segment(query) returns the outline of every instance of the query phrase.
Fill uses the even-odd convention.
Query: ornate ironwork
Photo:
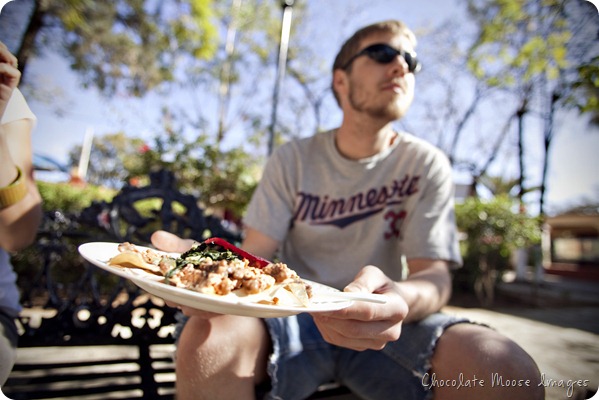
[[[176,310],[166,306],[162,300],[154,298],[124,279],[118,278],[85,262],[77,255],[76,247],[83,242],[105,240],[117,242],[128,241],[138,244],[148,244],[153,230],[162,229],[199,240],[212,236],[222,237],[237,243],[241,238],[239,232],[232,232],[225,228],[220,219],[206,214],[199,206],[196,197],[178,192],[173,172],[162,170],[150,175],[151,183],[143,187],[126,186],[109,202],[95,202],[76,216],[57,211],[46,214],[34,249],[41,257],[41,268],[31,281],[21,282],[22,302],[29,311],[38,307],[43,313],[23,313],[19,320],[21,333],[19,347],[133,345],[139,349],[139,355],[134,361],[139,367],[137,375],[141,380],[142,398],[170,398],[158,394],[158,387],[172,387],[174,383],[158,383],[155,378],[156,371],[149,347],[159,344],[172,344]],[[36,379],[20,376],[11,376],[2,391],[11,398],[44,398],[54,392],[51,385],[53,379],[46,376],[42,385]],[[100,379],[106,376],[97,374],[85,377],[74,373],[68,394],[81,397],[85,391],[76,390],[82,379]],[[15,365],[16,373],[48,367],[41,365]],[[159,208],[143,209],[138,205],[151,199]],[[173,371],[172,360],[161,360],[168,363],[166,371]],[[65,271],[77,278],[68,282]],[[104,386],[97,388],[98,393],[110,390]],[[55,376],[56,380],[64,380],[69,378]]]

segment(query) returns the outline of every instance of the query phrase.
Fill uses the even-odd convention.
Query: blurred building
[[[599,281],[599,207],[586,207],[552,217],[548,217],[546,222],[549,230],[549,259],[545,263],[545,269],[547,273],[569,276],[583,279]]]

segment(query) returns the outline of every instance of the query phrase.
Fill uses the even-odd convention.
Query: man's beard
[[[391,121],[399,119],[404,115],[403,111],[401,109],[400,104],[396,101],[391,101],[384,104],[368,104],[368,99],[359,99],[359,90],[354,90],[355,85],[350,88],[348,99],[350,104],[356,111],[366,113],[370,116],[377,119],[387,119]]]

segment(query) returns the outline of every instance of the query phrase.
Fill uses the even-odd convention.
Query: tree
[[[105,135],[95,139],[91,150],[89,164],[86,177],[86,181],[94,185],[118,189],[129,179],[131,170],[139,170],[141,162],[140,157],[146,150],[146,144],[142,139],[129,137],[122,132]],[[81,152],[81,146],[77,146],[69,152],[70,165],[78,165]]]
[[[124,132],[95,139],[88,181],[118,187],[132,176],[148,174],[154,160],[159,165],[180,169],[178,179],[183,186],[198,191],[205,205],[226,208],[239,214],[253,188],[257,171],[252,166],[264,161],[256,149],[266,131],[267,119],[264,104],[268,104],[271,84],[269,73],[273,67],[280,22],[280,5],[277,1],[239,0],[216,2],[204,0],[175,0],[168,3],[138,0],[121,0],[114,2],[98,2],[82,0],[48,2],[30,1],[32,9],[23,44],[17,52],[22,59],[20,66],[26,68],[28,55],[35,56],[32,50],[49,49],[58,51],[71,61],[71,66],[83,79],[86,86],[95,86],[105,95],[143,96],[152,93],[160,93],[163,111],[157,118],[160,126],[153,132],[154,142],[146,145],[139,139],[128,140]],[[224,142],[233,131],[243,138],[233,145]],[[80,149],[71,152],[71,164],[76,166]],[[226,30],[230,33],[221,42],[216,34]],[[166,155],[176,149],[179,153],[169,159]],[[141,132],[128,132],[127,135],[136,136]]]
[[[120,189],[124,184],[139,185],[149,184],[149,173],[162,169],[167,169],[175,174],[180,189],[197,197],[204,207],[219,211],[226,210],[234,217],[239,218],[247,205],[260,176],[261,159],[256,158],[239,148],[235,148],[224,151],[219,149],[208,135],[201,134],[192,139],[187,139],[174,129],[169,132],[160,134],[149,140],[127,136],[122,132],[105,135],[95,138],[92,148],[86,181],[93,185],[116,189]],[[70,153],[70,165],[77,165],[81,151],[81,146],[76,146]]]
[[[476,196],[481,188],[480,184],[494,164],[506,154],[505,144],[510,132],[514,116],[517,110],[507,98],[506,91],[499,87],[491,86],[476,78],[468,68],[468,50],[475,38],[464,25],[463,21],[451,20],[419,34],[421,45],[419,44],[418,53],[424,61],[425,66],[417,78],[418,91],[415,105],[408,116],[399,123],[410,126],[408,130],[419,134],[445,151],[455,171],[461,175],[468,174],[471,178],[469,195]],[[507,122],[502,123],[502,118],[507,118]]]
[[[176,0],[169,2],[158,2],[147,0],[120,0],[107,2],[90,0],[27,0],[32,10],[21,10],[21,23],[26,22],[20,45],[15,52],[25,81],[29,59],[47,51],[59,51],[70,61],[72,69],[80,74],[85,86],[94,86],[108,96],[118,92],[125,92],[130,95],[140,96],[164,82],[173,80],[177,64],[182,53],[194,58],[208,58],[215,52],[216,30],[212,23],[211,0]],[[14,6],[10,3],[4,7],[9,8]]]
[[[182,190],[192,194],[198,198],[203,206],[213,211],[225,211],[235,218],[240,218],[252,195],[260,176],[261,160],[244,151],[241,147],[223,150],[209,136],[202,134],[189,140],[174,131],[154,137],[152,145],[144,145],[139,162],[131,165],[128,169],[129,177],[147,177],[149,172],[163,168],[173,171]]]
[[[249,132],[244,139],[252,145],[256,145],[265,137],[268,124],[268,109],[264,106],[270,103],[270,94],[274,79],[274,70],[281,20],[279,1],[241,0],[214,2],[213,11],[217,25],[225,35],[213,57],[209,60],[191,60],[182,71],[183,78],[176,90],[189,92],[189,98],[197,99],[199,106],[193,109],[194,114],[190,113],[188,104],[175,105],[168,104],[174,114],[184,113],[195,124],[202,123],[214,136],[219,146],[224,146],[232,133]]]
[[[595,56],[587,64],[581,65],[577,68],[578,78],[573,81],[572,86],[572,91],[566,99],[567,104],[572,104],[582,113],[590,113],[592,116],[590,121],[592,124],[599,125],[599,56]],[[575,96],[581,92],[583,96]]]
[[[519,106],[516,112],[518,124],[520,155],[520,196],[527,192],[523,159],[525,155],[523,141],[525,132],[524,123],[526,116],[539,117],[543,124],[544,153],[540,189],[540,214],[545,215],[545,195],[550,148],[554,133],[555,112],[558,108],[576,104],[580,111],[597,113],[599,109],[597,98],[599,83],[597,79],[597,67],[589,63],[599,55],[599,49],[589,35],[589,27],[597,22],[597,13],[584,13],[584,7],[593,5],[555,0],[467,0],[468,10],[479,27],[478,38],[470,49],[469,66],[477,78],[482,80],[490,87],[501,87],[509,90],[517,97]]]
[[[515,210],[513,199],[505,195],[500,195],[488,201],[475,198],[468,198],[464,203],[456,205],[456,219],[459,230],[465,235],[465,239],[462,243],[462,252],[464,260],[464,266],[456,274],[456,285],[460,285],[474,292],[481,304],[488,306],[493,302],[495,285],[501,279],[503,272],[508,269],[510,256],[515,249],[529,247],[540,243],[541,233],[539,224],[537,220]]]

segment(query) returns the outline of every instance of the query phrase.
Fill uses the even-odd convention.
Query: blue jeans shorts
[[[275,400],[288,400],[305,399],[315,392],[320,385],[333,382],[341,383],[362,399],[390,400],[401,396],[401,400],[432,399],[432,392],[422,381],[431,366],[431,360],[437,341],[446,329],[455,324],[462,323],[471,323],[468,319],[437,313],[417,322],[403,325],[401,335],[398,341],[387,344],[383,350],[377,351],[372,350],[359,352],[332,345],[325,342],[309,314],[303,314],[282,318],[271,318],[263,320],[270,334],[272,345],[272,352],[269,358],[267,367],[270,381],[256,388],[256,399]],[[175,334],[177,340],[187,320],[180,312],[177,316],[178,322]]]
[[[270,385],[264,390],[257,389],[257,399],[280,400],[297,400],[306,398],[316,391],[320,385],[334,381],[346,386],[362,399],[374,399],[387,400],[396,398],[407,399],[426,399],[432,397],[432,391],[428,390],[422,382],[423,377],[430,369],[432,356],[438,339],[447,328],[455,324],[469,321],[463,318],[436,313],[419,322],[403,325],[402,333],[398,341],[390,343],[381,351],[354,351],[329,344],[324,341],[309,314],[300,314],[293,317],[264,319],[272,340],[273,350],[268,362],[268,371],[270,378]]]

